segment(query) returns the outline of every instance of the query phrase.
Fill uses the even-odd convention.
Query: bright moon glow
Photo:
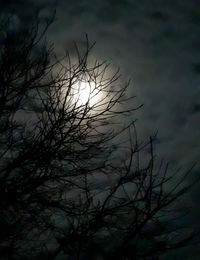
[[[79,82],[76,90],[75,97],[78,102],[79,105],[84,105],[88,103],[90,106],[95,104],[98,101],[100,93],[99,92],[95,83],[93,82]]]

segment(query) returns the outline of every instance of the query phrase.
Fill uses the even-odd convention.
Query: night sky
[[[86,32],[91,42],[95,40],[96,44],[93,54],[95,58],[111,62],[114,68],[119,67],[123,77],[131,79],[130,90],[138,97],[136,103],[145,105],[134,115],[138,120],[137,127],[140,138],[145,138],[158,131],[156,150],[157,154],[177,167],[182,166],[184,169],[199,160],[200,148],[200,20],[200,2],[196,0],[96,0],[33,0],[14,0],[12,1],[1,1],[0,8],[5,12],[17,15],[25,23],[30,22],[36,9],[41,8],[40,16],[44,18],[49,16],[56,7],[56,18],[48,33],[48,39],[54,43],[55,50],[60,56],[66,49],[70,50],[74,39],[80,46],[84,41]],[[190,208],[190,216],[186,219],[193,225],[198,227],[200,216],[199,202],[200,192],[198,186],[185,198],[183,203]],[[200,251],[197,246],[171,253],[164,259],[182,259],[195,260],[199,259]],[[193,174],[199,174],[200,164],[197,164]]]

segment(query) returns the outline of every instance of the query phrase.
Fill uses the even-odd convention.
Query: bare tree
[[[0,84],[0,187],[1,199],[0,203],[1,219],[0,251],[3,259],[58,259],[63,255],[68,259],[123,259],[157,259],[158,255],[168,250],[186,245],[195,233],[171,225],[171,220],[177,217],[172,204],[193,185],[184,186],[184,181],[190,170],[185,173],[168,174],[168,165],[156,159],[153,147],[153,136],[145,142],[139,142],[134,120],[130,119],[139,107],[132,107],[134,96],[129,95],[129,82],[124,84],[120,81],[119,72],[113,73],[108,63],[91,60],[89,55],[93,47],[86,37],[85,50],[74,44],[76,54],[72,56],[67,52],[65,57],[58,58],[50,45],[43,39],[50,22],[41,28],[39,21],[27,28],[17,29],[12,23],[12,18],[1,23]]]

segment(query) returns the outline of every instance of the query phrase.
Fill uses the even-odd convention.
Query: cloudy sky
[[[137,97],[138,104],[144,103],[144,107],[134,115],[138,120],[138,132],[141,137],[146,137],[158,130],[158,139],[156,151],[160,157],[164,157],[175,165],[185,167],[199,160],[200,150],[200,4],[198,0],[88,0],[37,0],[31,1],[15,0],[13,1],[2,1],[1,8],[7,12],[17,14],[24,23],[29,22],[35,9],[42,8],[42,17],[48,16],[56,8],[57,12],[55,21],[48,33],[49,39],[54,42],[56,51],[61,54],[66,49],[71,49],[73,39],[80,44],[84,41],[85,33],[87,33],[91,41],[96,41],[94,56],[100,59],[105,59],[112,63],[114,67],[121,67],[121,72],[127,79],[131,78],[131,90]],[[200,217],[200,212],[198,208],[200,192],[197,187],[187,199],[186,204],[190,206],[192,214],[190,220],[197,224]],[[185,259],[198,259],[197,253],[191,258],[191,249],[185,251]],[[199,174],[200,165],[197,165],[195,172]],[[177,257],[172,259],[181,259]]]

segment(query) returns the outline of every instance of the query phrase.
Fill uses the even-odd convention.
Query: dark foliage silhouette
[[[38,20],[29,27],[15,27],[11,19],[1,19],[0,38],[0,185],[1,198],[0,205],[1,216],[0,225],[0,252],[2,259],[96,259],[100,257],[104,259],[158,259],[159,255],[167,250],[187,245],[195,233],[171,224],[177,216],[173,203],[186,192],[193,184],[185,186],[184,181],[190,171],[182,172],[168,173],[168,165],[156,159],[153,147],[153,136],[143,143],[138,140],[135,122],[131,119],[138,107],[133,107],[134,96],[129,95],[129,83],[123,84],[120,79],[118,70],[114,75],[108,63],[91,60],[89,55],[93,47],[86,38],[84,49],[74,44],[75,55],[67,53],[65,57],[59,58],[54,54],[53,47],[43,38],[51,22],[41,25]]]

